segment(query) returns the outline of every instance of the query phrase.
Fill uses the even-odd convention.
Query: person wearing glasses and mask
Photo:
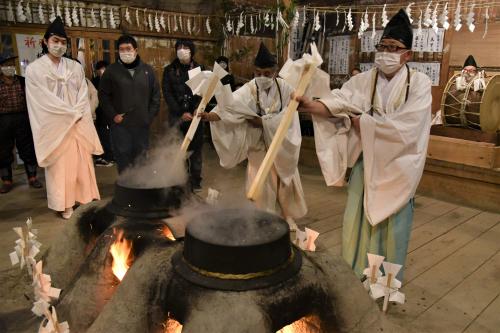
[[[423,172],[430,130],[431,112],[431,81],[426,75],[409,69],[407,63],[412,57],[412,27],[405,12],[402,8],[389,22],[385,28],[380,42],[376,45],[375,68],[352,77],[343,87],[332,91],[315,102],[299,96],[299,111],[310,113],[313,117],[317,153],[327,186],[343,186],[346,167],[352,167],[348,188],[348,194],[343,223],[342,255],[360,278],[367,265],[367,253],[385,256],[387,261],[404,266],[413,219],[413,198]],[[403,279],[403,268],[396,278]]]
[[[234,102],[223,109],[216,108],[210,112],[201,115],[203,119],[210,122],[213,142],[220,159],[220,164],[226,168],[231,168],[247,159],[247,190],[252,182],[265,156],[267,149],[270,145],[293,93],[293,88],[282,79],[277,77],[277,64],[275,56],[273,56],[262,42],[254,63],[254,78],[232,94]],[[299,174],[297,167],[301,142],[301,134],[298,114],[296,114],[288,131],[285,139],[278,153],[271,172],[266,181],[261,195],[255,204],[258,208],[281,215],[287,220],[291,230],[296,230],[295,219],[303,217],[307,213],[307,209]]]
[[[131,35],[122,35],[118,40],[119,60],[108,66],[101,77],[99,84],[99,98],[100,106],[110,127],[110,134],[112,149],[119,173],[121,173],[135,161],[149,146],[149,136],[151,123],[159,111],[160,107],[160,88],[152,67],[142,61],[138,53],[138,46],[136,40]]]
[[[95,176],[92,154],[97,155],[102,154],[102,148],[93,123],[88,94],[88,89],[83,68],[79,63],[64,56],[67,48],[67,38],[61,18],[57,17],[48,28],[44,36],[42,49],[47,53],[29,65],[26,70],[26,96],[30,121],[38,164],[45,169],[45,173],[48,203],[49,208],[62,213],[62,217],[67,219],[71,217],[75,203],[85,204],[95,199],[100,199]]]
[[[12,164],[14,160],[13,150],[15,145],[23,162],[30,187],[41,189],[42,185],[37,179],[37,164],[32,135],[27,110],[25,87],[25,81],[24,77],[16,75],[16,71],[15,62],[16,56],[13,56],[0,59],[0,99],[3,103],[0,103],[0,173],[3,183],[0,189],[0,193],[9,193],[13,187],[13,183]]]

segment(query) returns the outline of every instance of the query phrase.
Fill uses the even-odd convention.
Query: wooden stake
[[[390,294],[390,289],[391,285],[392,275],[390,272],[387,277],[386,292],[385,297],[384,295],[383,312],[387,312],[389,300]]]
[[[48,320],[52,322],[54,329],[56,333],[60,333],[59,325],[56,319],[55,321],[54,319],[50,310],[49,310],[50,308],[46,309],[45,310],[45,315]]]
[[[371,284],[375,284],[376,282],[376,265],[372,265],[371,274],[370,280]]]
[[[247,194],[247,198],[255,202],[259,197],[261,193],[263,185],[273,164],[279,149],[280,148],[292,121],[298,106],[298,102],[294,99],[289,102],[286,110],[264,159],[258,170],[256,177],[255,177]],[[299,84],[295,92],[296,96],[302,96],[307,88],[316,69],[312,64],[306,64],[299,80]]]
[[[203,113],[208,103],[213,96],[219,80],[219,78],[214,72],[210,79],[210,81],[206,91],[202,98],[202,99],[197,109],[193,115],[192,121],[181,146],[181,152],[186,153],[189,146],[194,136],[201,119],[198,115],[199,113]]]

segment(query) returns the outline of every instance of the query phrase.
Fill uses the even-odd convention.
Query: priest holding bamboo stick
[[[320,163],[327,185],[343,186],[347,167],[352,167],[348,189],[348,195],[343,224],[342,255],[360,278],[367,263],[367,252],[382,255],[389,261],[401,265],[405,264],[413,217],[413,198],[423,172],[429,138],[431,114],[431,81],[426,75],[409,69],[407,63],[412,57],[412,28],[406,13],[402,8],[390,21],[385,28],[380,42],[376,45],[375,68],[352,77],[341,89],[335,89],[316,102],[303,97],[297,98],[301,103],[299,111],[311,113],[313,118],[316,148]],[[402,281],[403,272],[401,268],[397,278]]]
[[[256,175],[282,119],[284,111],[289,103],[294,89],[282,79],[277,77],[277,64],[275,56],[271,54],[262,42],[254,63],[254,72],[255,78],[233,93],[233,102],[223,108],[216,107],[211,112],[199,114],[206,121],[210,121],[213,142],[220,159],[221,166],[231,168],[248,158],[247,175],[247,189]],[[307,210],[299,174],[297,167],[301,142],[301,135],[298,115],[295,114],[277,154],[270,172],[266,178],[262,190],[255,203],[258,208],[281,215],[288,221],[291,231],[296,229],[295,219],[301,218],[306,214]]]

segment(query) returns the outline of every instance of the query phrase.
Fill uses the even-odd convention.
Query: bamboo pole
[[[213,96],[219,80],[219,77],[214,72],[210,79],[210,81],[206,91],[194,114],[189,128],[182,143],[181,148],[181,152],[186,153],[190,143],[192,141],[201,119],[198,115],[204,112],[207,105],[210,100]]]

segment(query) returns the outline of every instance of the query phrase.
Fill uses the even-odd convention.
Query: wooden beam
[[[461,164],[486,168],[490,169],[500,167],[500,165],[496,165],[497,157],[496,155],[500,154],[500,148],[491,143],[476,142],[453,138],[431,135],[427,155],[428,159],[429,158]]]

